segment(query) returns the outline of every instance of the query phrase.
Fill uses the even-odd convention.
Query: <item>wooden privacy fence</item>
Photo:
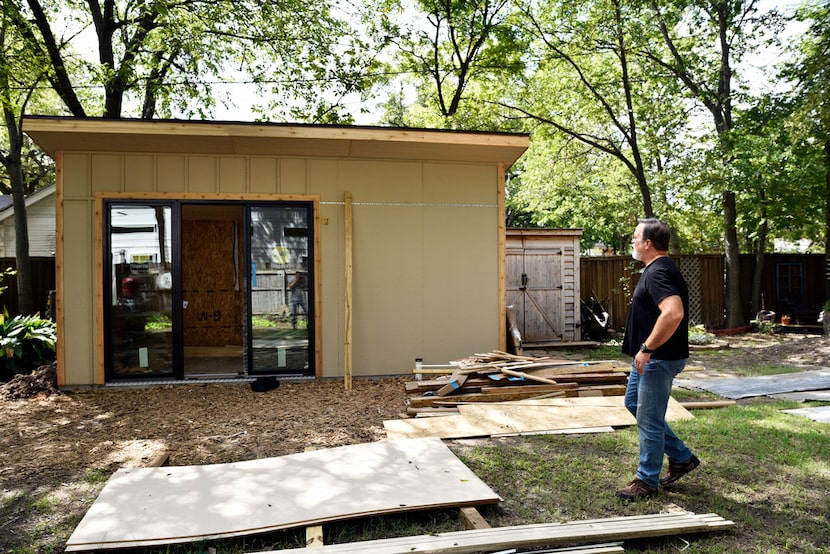
[[[824,302],[824,272],[825,256],[820,254],[766,254],[761,278],[762,308],[776,312],[778,320],[781,315],[790,315],[800,324],[814,324]],[[627,256],[581,257],[580,262],[580,283],[582,300],[587,301],[593,296],[610,312],[612,329],[623,329],[631,293],[638,280],[642,264]],[[718,254],[672,256],[688,281],[690,292],[690,319],[692,324],[703,324],[709,329],[723,329],[725,325],[725,258]],[[751,304],[751,281],[756,262],[753,255],[740,255],[741,303],[744,321],[749,322],[757,316]]]
[[[821,254],[769,254],[765,256],[761,285],[763,308],[776,312],[778,319],[782,315],[790,315],[800,324],[813,324],[824,302],[825,256]],[[580,257],[580,287],[582,300],[588,301],[592,296],[601,301],[611,316],[611,328],[623,329],[631,292],[639,277],[640,264],[628,256]],[[700,323],[711,329],[723,329],[725,322],[725,260],[721,254],[673,256],[687,280],[690,288],[690,316],[694,324]],[[32,268],[35,309],[45,316],[47,312],[49,295],[55,288],[55,258],[32,258]],[[744,309],[744,319],[748,322],[755,317],[751,303],[751,280],[756,261],[752,255],[740,255],[741,283],[741,303]],[[5,308],[11,316],[18,314],[17,285],[15,278],[8,278],[1,285],[8,287],[0,297],[0,310]],[[17,267],[15,258],[0,258],[0,271]]]
[[[55,276],[55,259],[51,257],[31,257],[32,272],[34,309],[46,318],[49,307],[49,301],[50,293],[55,290],[56,283]],[[4,308],[12,316],[19,315],[17,277],[13,276],[4,279],[0,285],[7,288],[0,296],[0,313]],[[0,258],[0,271],[5,272],[8,268],[17,269],[16,258]]]
[[[642,263],[635,261],[629,256],[609,256],[607,257],[583,257],[580,261],[580,283],[582,299],[587,301],[592,297],[600,301],[611,316],[611,327],[615,329],[623,329],[631,294],[639,279]],[[690,297],[690,321],[695,324],[701,323],[710,328],[722,328],[724,321],[724,259],[721,254],[703,255],[671,256],[680,268],[689,285]]]

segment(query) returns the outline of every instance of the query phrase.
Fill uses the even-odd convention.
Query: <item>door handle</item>
[[[528,279],[527,274],[523,273],[521,277],[521,283],[520,290],[526,290],[527,288]]]

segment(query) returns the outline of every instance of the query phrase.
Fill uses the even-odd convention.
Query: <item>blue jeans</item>
[[[682,371],[686,363],[686,359],[676,360],[652,360],[645,365],[643,376],[639,374],[632,364],[624,401],[627,409],[636,417],[639,433],[640,456],[637,477],[650,486],[657,487],[663,463],[663,455],[667,455],[670,461],[685,462],[692,456],[692,452],[675,434],[665,420],[665,416],[674,377]]]

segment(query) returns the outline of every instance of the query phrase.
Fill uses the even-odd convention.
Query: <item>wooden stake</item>
[[[500,371],[505,374],[539,382],[554,385],[558,385],[557,381],[525,373],[525,372],[510,370],[511,369],[502,368]]]
[[[687,409],[707,409],[729,407],[737,405],[736,401],[732,400],[726,400],[722,401],[690,401],[681,403],[682,406]]]
[[[353,243],[352,218],[352,192],[345,192],[345,199],[344,215],[345,225],[345,246],[344,250],[345,266],[345,308],[344,367],[345,391],[352,391],[352,278],[353,272],[352,247]]]

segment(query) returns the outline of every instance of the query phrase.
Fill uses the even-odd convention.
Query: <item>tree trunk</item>
[[[825,140],[824,147],[825,174],[826,192],[825,230],[825,305],[830,299],[830,140]]]
[[[761,297],[761,283],[764,264],[765,252],[768,229],[766,199],[763,188],[760,191],[762,223],[755,244],[755,266],[752,277],[751,292],[751,311],[752,315],[758,314],[761,310],[765,308],[763,300]]]
[[[18,292],[18,314],[31,314],[35,312],[33,296],[32,273],[29,252],[28,221],[25,199],[26,193],[20,156],[8,165],[12,190],[15,230],[16,277]]]
[[[743,326],[745,322],[741,303],[740,288],[739,249],[736,225],[737,218],[735,193],[731,191],[724,191],[722,198],[724,213],[725,232],[724,236],[726,268],[726,328],[733,329]]]
[[[32,275],[29,252],[28,226],[27,211],[25,201],[27,191],[24,178],[22,158],[23,142],[22,131],[18,124],[18,120],[8,107],[4,107],[3,112],[9,143],[9,150],[7,155],[3,157],[3,164],[7,169],[13,202],[15,229],[16,280],[18,289],[18,314],[34,314]]]

